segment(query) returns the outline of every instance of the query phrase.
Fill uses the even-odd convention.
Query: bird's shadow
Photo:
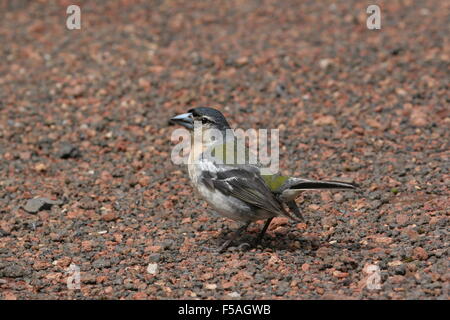
[[[259,232],[247,231],[234,240],[226,252],[240,251],[243,252],[255,249],[263,251],[270,248],[273,251],[287,251],[291,252],[304,251],[315,251],[320,247],[321,241],[316,238],[299,237],[295,236],[293,239],[289,232],[285,235],[279,234],[275,234],[271,232],[267,232],[260,243],[256,246],[255,242],[258,236]],[[208,239],[203,244],[210,248],[214,247],[218,248],[229,239],[234,231],[226,228],[221,230],[220,234],[216,237]]]

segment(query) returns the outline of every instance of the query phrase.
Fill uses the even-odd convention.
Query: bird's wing
[[[207,171],[203,172],[201,178],[203,183],[213,190],[217,190],[228,196],[232,196],[254,207],[262,209],[277,215],[281,214],[295,220],[297,219],[287,212],[272,192],[261,176],[257,167],[246,165],[218,165],[216,172]]]

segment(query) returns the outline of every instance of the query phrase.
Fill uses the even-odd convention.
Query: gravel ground
[[[16,1],[0,1],[0,295],[5,299],[442,299],[448,299],[449,191],[449,60],[449,1],[278,1],[274,0],[198,1],[78,1],[82,11],[82,30],[65,29],[67,1]],[[271,227],[260,247],[244,251],[235,247],[220,256],[208,249],[217,248],[238,225],[216,215],[193,193],[185,167],[172,164],[169,118],[194,106],[214,106],[223,111],[235,128],[280,128],[281,173],[315,178],[348,179],[361,184],[361,192],[307,192],[298,202],[307,222],[301,225],[279,218]],[[382,14],[381,30],[366,29],[367,5],[379,3]],[[67,269],[72,262],[81,269],[81,290],[67,290]],[[367,288],[370,264],[380,268],[380,289]],[[252,241],[263,224],[254,224],[239,241]]]

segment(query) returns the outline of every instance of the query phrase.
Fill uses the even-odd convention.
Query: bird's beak
[[[181,125],[187,128],[188,129],[193,129],[194,125],[194,123],[193,118],[191,113],[185,113],[176,116],[170,119],[170,122],[173,123]]]

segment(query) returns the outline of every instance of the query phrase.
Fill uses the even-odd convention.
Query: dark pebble
[[[51,200],[47,198],[35,198],[33,199],[29,199],[23,209],[29,213],[36,213],[42,210],[49,210],[54,205],[61,205],[63,201],[55,200]]]

